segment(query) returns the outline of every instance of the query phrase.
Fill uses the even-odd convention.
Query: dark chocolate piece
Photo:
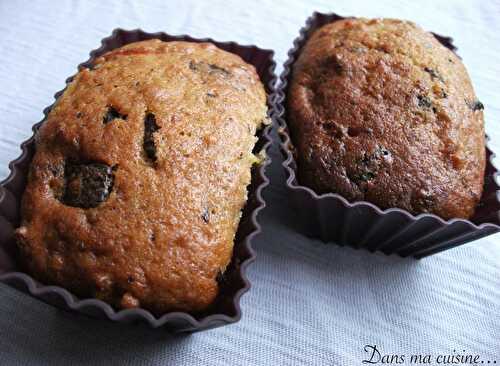
[[[374,177],[375,179],[375,174],[372,172],[368,171],[368,172],[361,173],[361,174],[355,177],[355,180],[365,182],[372,180]]]
[[[428,73],[431,77],[431,79],[437,79],[441,81],[442,82],[444,82],[444,80],[438,71],[431,68],[425,67],[424,66],[424,71]]]
[[[208,66],[210,70],[211,73],[218,73],[222,74],[226,76],[230,76],[230,72],[227,70],[217,65],[213,64],[208,64]]]
[[[479,100],[471,101],[466,100],[466,103],[471,110],[474,111],[480,110],[484,110],[484,106]]]
[[[95,208],[101,203],[107,200],[112,190],[114,179],[113,169],[106,164],[98,163],[81,164],[70,162],[66,162],[65,167],[64,176],[65,182],[64,193],[60,201],[69,206],[84,208]]]
[[[418,102],[418,106],[421,107],[426,108],[430,108],[432,107],[432,103],[430,99],[426,96],[420,95],[417,96]]]
[[[147,113],[144,120],[144,138],[143,147],[146,154],[147,159],[153,162],[157,160],[156,152],[156,148],[154,140],[154,133],[161,128],[157,125],[155,115],[152,113]]]
[[[205,209],[201,216],[202,218],[205,223],[209,223],[210,218],[210,214],[208,210],[209,209]]]
[[[202,61],[198,62],[191,60],[189,63],[189,68],[193,71],[200,72],[204,72],[211,75],[219,75],[224,77],[228,77],[232,74],[227,70],[222,67],[219,66],[214,64],[210,64]]]
[[[110,106],[111,107],[108,107],[107,111],[103,118],[103,123],[106,124],[116,119],[121,119],[125,120],[127,119],[127,115],[120,114],[114,107]]]

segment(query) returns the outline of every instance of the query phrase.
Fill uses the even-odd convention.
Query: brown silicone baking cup
[[[144,309],[135,309],[117,310],[103,301],[93,298],[81,299],[61,287],[43,285],[28,274],[22,272],[16,261],[16,248],[13,236],[14,228],[18,227],[20,222],[20,202],[26,183],[28,169],[35,150],[35,135],[51,109],[52,105],[44,110],[45,118],[33,126],[34,135],[21,145],[22,155],[8,165],[12,173],[0,185],[0,280],[48,303],[95,317],[126,323],[135,322],[144,322],[155,328],[161,327],[173,332],[191,332],[209,329],[236,322],[241,318],[240,297],[251,288],[245,273],[246,267],[256,258],[250,242],[262,230],[257,220],[257,213],[266,206],[262,196],[262,190],[269,182],[265,175],[266,166],[270,163],[269,159],[252,169],[252,180],[248,190],[248,200],[244,209],[235,239],[232,259],[220,283],[220,292],[212,307],[201,313],[171,312],[157,316]],[[110,37],[103,39],[101,47],[91,52],[89,60],[79,65],[79,69],[90,66],[96,58],[109,51],[129,43],[153,38],[169,41],[209,42],[224,50],[238,55],[245,61],[255,67],[261,80],[265,85],[268,98],[268,106],[271,111],[271,97],[276,79],[275,72],[274,51],[261,49],[254,46],[242,46],[232,42],[217,42],[211,39],[196,39],[185,35],[179,36],[172,36],[165,33],[147,33],[141,30],[127,30],[116,29]],[[270,125],[259,132],[259,138],[254,151],[267,151],[270,145]],[[74,78],[70,76],[65,83],[69,83]],[[64,90],[55,94],[56,100]]]
[[[433,214],[413,215],[407,211],[397,208],[383,210],[371,203],[364,201],[349,202],[339,194],[331,193],[319,195],[309,188],[301,185],[297,178],[297,165],[294,158],[295,150],[287,127],[286,107],[287,89],[290,81],[293,65],[305,43],[315,30],[324,25],[345,18],[335,14],[324,14],[315,12],[307,21],[288,54],[276,93],[274,115],[278,123],[281,142],[281,150],[284,156],[283,165],[287,175],[287,186],[290,192],[290,199],[297,208],[296,212],[304,234],[310,237],[318,238],[325,242],[331,242],[356,248],[363,248],[373,252],[380,251],[386,254],[397,254],[404,257],[409,256],[420,258],[487,236],[500,230],[500,203],[497,194],[499,188],[496,181],[497,172],[492,162],[494,155],[486,145],[487,160],[483,195],[474,215],[470,220],[458,219],[444,220]],[[451,38],[433,34],[441,43],[454,52],[456,51]]]

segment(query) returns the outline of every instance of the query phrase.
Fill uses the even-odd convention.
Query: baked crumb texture
[[[287,99],[287,115],[293,140],[298,152],[299,180],[319,193],[337,192],[350,201],[365,200],[384,208],[399,207],[414,214],[433,213],[445,219],[470,217],[481,197],[485,170],[485,143],[482,104],[475,95],[468,75],[460,59],[436,40],[434,36],[410,22],[390,19],[345,19],[324,26],[316,31],[307,42],[294,66]]]
[[[97,59],[92,68],[80,71],[57,102],[37,135],[36,153],[32,162],[22,206],[22,225],[17,231],[18,244],[27,269],[44,283],[60,285],[83,297],[96,297],[121,308],[143,307],[157,313],[176,310],[197,312],[206,309],[218,294],[218,279],[232,257],[233,242],[251,178],[251,167],[255,159],[252,150],[256,141],[256,132],[266,117],[266,93],[253,66],[247,64],[239,57],[207,43],[169,42],[152,40],[130,44],[110,52]]]

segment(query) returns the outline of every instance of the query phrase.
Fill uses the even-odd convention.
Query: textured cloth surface
[[[364,351],[364,345],[375,345],[385,354],[428,354],[435,358],[438,354],[470,353],[479,355],[481,360],[500,363],[500,236],[496,235],[419,261],[370,254],[306,239],[296,232],[293,213],[289,208],[277,151],[273,148],[272,186],[265,192],[269,207],[259,216],[265,231],[253,242],[259,258],[248,270],[253,289],[242,298],[243,318],[238,324],[188,336],[177,337],[138,326],[125,326],[89,319],[59,310],[0,284],[0,365],[287,365],[359,365],[370,355]],[[31,135],[31,125],[41,119],[43,108],[53,102],[52,95],[64,86],[64,81],[100,42],[116,27],[183,34],[256,45],[275,50],[278,65],[282,64],[294,38],[312,11],[333,11],[342,15],[398,17],[413,20],[428,30],[453,37],[472,78],[478,98],[485,104],[486,129],[494,150],[500,152],[500,131],[496,126],[500,118],[500,94],[497,80],[500,74],[500,4],[496,1],[343,1],[258,1],[249,2],[207,1],[160,1],[156,3],[124,1],[46,2],[0,1],[0,180],[9,173],[7,163],[20,154],[19,143]]]

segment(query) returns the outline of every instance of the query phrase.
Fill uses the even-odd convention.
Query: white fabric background
[[[130,327],[91,320],[60,311],[0,284],[0,365],[209,365],[362,365],[364,344],[375,344],[387,354],[436,354],[463,350],[480,355],[481,360],[500,361],[500,236],[495,236],[419,261],[374,255],[309,240],[294,232],[292,212],[288,210],[279,163],[272,166],[273,183],[266,195],[270,206],[260,218],[265,230],[254,244],[259,257],[248,273],[254,288],[242,299],[243,319],[235,325],[189,336],[177,337],[140,327]],[[100,42],[116,27],[135,28],[227,40],[274,49],[278,66],[283,62],[294,38],[313,10],[334,11],[342,15],[400,17],[415,21],[428,30],[453,36],[473,80],[477,94],[486,107],[487,130],[495,150],[500,152],[500,92],[498,87],[500,67],[500,4],[496,1],[325,1],[184,1],[83,1],[79,2],[45,1],[28,2],[0,0],[0,180],[8,175],[7,163],[20,154],[19,143],[31,135],[31,125],[41,119],[43,108],[52,103],[54,92],[64,87],[64,81]],[[275,150],[273,157],[276,162],[280,158]]]

